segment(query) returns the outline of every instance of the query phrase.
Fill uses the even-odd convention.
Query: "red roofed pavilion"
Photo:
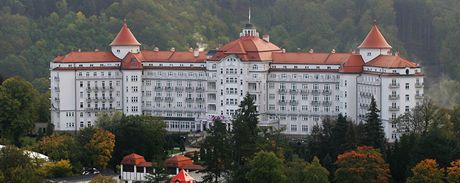
[[[173,177],[170,182],[171,183],[196,183],[195,179],[188,174],[187,172],[182,169],[183,170],[180,170],[178,174]]]
[[[358,47],[359,48],[387,48],[389,49],[393,47],[386,41],[386,40],[380,31],[376,23],[374,23],[370,31],[364,40]]]

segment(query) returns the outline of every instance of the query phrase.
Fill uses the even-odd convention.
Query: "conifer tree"
[[[344,116],[340,113],[338,116],[337,121],[333,129],[332,138],[332,144],[335,148],[334,158],[337,154],[338,154],[345,150],[346,145],[347,141],[347,132],[349,129],[349,124],[345,116]]]
[[[257,151],[256,144],[258,136],[258,131],[257,127],[258,121],[258,114],[256,110],[256,106],[254,104],[254,99],[247,93],[243,100],[240,104],[239,109],[232,122],[233,127],[232,131],[233,151],[233,169],[232,174],[233,182],[248,182],[244,176],[248,169],[247,163]]]
[[[204,177],[206,182],[218,182],[219,178],[225,173],[226,173],[229,168],[231,155],[230,142],[230,135],[226,128],[226,125],[219,119],[215,119],[213,123],[208,132],[209,134],[206,138],[202,146],[202,159],[206,168],[203,172],[207,172],[208,176]]]
[[[384,130],[382,124],[382,122],[379,115],[380,110],[377,107],[377,105],[374,97],[372,97],[368,112],[366,115],[365,133],[366,137],[364,144],[366,144],[374,147],[375,148],[381,149],[384,145],[385,141],[385,137]]]

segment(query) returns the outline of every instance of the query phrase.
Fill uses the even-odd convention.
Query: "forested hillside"
[[[199,43],[207,44],[209,49],[217,47],[237,37],[242,24],[247,21],[248,7],[252,7],[252,21],[258,28],[261,33],[269,33],[272,42],[291,51],[314,49],[320,51],[328,52],[333,49],[343,52],[350,52],[362,41],[374,20],[378,22],[382,31],[394,48],[404,56],[422,64],[430,79],[436,76],[443,76],[460,81],[460,67],[456,65],[460,60],[460,55],[455,52],[460,49],[460,0],[452,0],[435,1],[429,0],[251,0],[202,0],[198,1],[168,0],[1,0],[0,7],[0,73],[6,76],[19,75],[30,80],[48,76],[49,63],[54,56],[78,49],[87,50],[105,50],[120,28],[122,20],[126,18],[132,30],[145,49],[151,49],[156,46],[162,49],[174,48],[184,50]]]

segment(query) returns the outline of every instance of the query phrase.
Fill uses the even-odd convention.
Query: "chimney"
[[[81,52],[81,49],[79,47],[78,52]]]
[[[356,54],[356,51],[354,50],[351,51],[352,54]]]
[[[159,48],[158,47],[154,47],[154,51],[159,51]]]
[[[100,50],[96,48],[94,51],[97,52]]]
[[[193,52],[194,49],[191,47],[189,48],[189,52]]]
[[[267,42],[271,42],[269,40],[269,34],[264,34],[262,38],[264,40]]]
[[[286,49],[283,48],[282,51],[282,53],[286,53]]]
[[[175,52],[175,48],[173,46],[170,50],[170,51]]]
[[[199,55],[199,48],[195,48],[193,51],[194,57],[198,57]]]
[[[395,56],[399,56],[399,52],[395,52],[394,54]]]
[[[333,49],[332,48],[331,53],[336,53],[336,51],[337,50]]]
[[[314,53],[314,49],[309,49],[309,53]]]

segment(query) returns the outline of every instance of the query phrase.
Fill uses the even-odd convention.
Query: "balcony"
[[[164,99],[161,97],[156,97],[153,99],[157,102],[162,101]]]
[[[298,90],[294,89],[291,89],[290,92],[290,94],[294,95],[298,93]]]
[[[296,106],[297,104],[298,106],[298,101],[296,100],[291,100],[289,101],[290,105]]]
[[[423,88],[424,86],[424,84],[419,82],[416,82],[415,85],[416,88]]]
[[[314,89],[313,91],[312,89],[312,94],[315,95],[319,95],[320,93],[320,91],[316,89]]]
[[[285,100],[279,100],[278,104],[279,103],[281,105],[286,105],[287,103],[287,101]]]
[[[156,86],[155,85],[154,90],[158,92],[162,91],[162,87],[160,86]]]
[[[324,101],[321,103],[325,106],[331,106],[332,104],[332,102],[330,101]]]
[[[299,93],[304,94],[308,94],[310,92],[306,89],[303,89],[299,91],[301,92]]]
[[[390,83],[389,86],[389,88],[399,88],[400,86],[400,84],[398,83]]]
[[[205,99],[203,98],[196,98],[196,102],[200,102],[201,103],[205,101]]]
[[[193,102],[195,100],[193,98],[189,97],[188,97],[184,100],[187,102]]]
[[[369,108],[369,104],[366,104],[360,103],[360,107],[363,109],[367,109],[366,110]]]
[[[172,102],[173,100],[173,98],[171,97],[166,97],[163,99],[167,102]]]
[[[172,92],[173,90],[173,88],[169,86],[167,86],[166,88],[165,86],[165,91],[168,92]]]
[[[331,95],[332,93],[332,91],[330,90],[323,90],[322,94],[323,92],[323,95]]]
[[[184,88],[179,86],[177,86],[176,85],[175,90],[179,92],[184,90]]]
[[[315,106],[319,106],[320,104],[320,102],[318,101],[312,101],[311,104]]]
[[[389,95],[389,100],[399,100],[399,95]]]
[[[422,94],[416,94],[415,97],[417,99],[424,99],[424,95]]]
[[[185,88],[186,92],[193,92],[194,90],[194,88],[192,87],[187,87]]]
[[[57,93],[58,92],[60,91],[59,87],[54,87],[54,89]]]
[[[196,89],[196,92],[204,92],[204,88],[202,87],[196,87],[195,91]]]
[[[389,109],[389,111],[399,111],[400,109],[400,107],[398,106],[390,106]]]
[[[287,90],[283,88],[281,88],[280,90],[279,88],[279,93],[282,94],[288,93],[287,92]]]

